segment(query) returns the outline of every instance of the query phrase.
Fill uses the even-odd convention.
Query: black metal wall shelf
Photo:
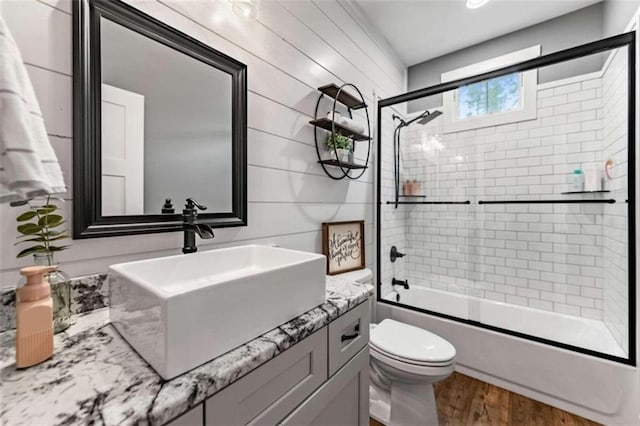
[[[352,130],[324,117],[323,118],[315,119],[308,122],[315,126],[331,132],[335,130],[338,133],[348,137],[355,141],[367,141],[371,140],[371,137],[355,132]]]
[[[368,166],[371,150],[371,143],[367,143],[367,154],[364,164],[355,164],[338,160],[337,150],[334,146],[333,153],[337,159],[323,159],[321,153],[325,149],[321,149],[318,140],[318,133],[319,129],[331,132],[331,134],[340,134],[349,138],[352,140],[352,146],[358,141],[371,141],[371,130],[370,119],[366,103],[364,97],[359,89],[354,84],[346,83],[340,86],[332,84],[325,85],[318,88],[321,93],[316,104],[315,111],[315,119],[308,122],[315,127],[314,135],[316,152],[318,157],[318,162],[329,177],[334,180],[340,180],[347,178],[354,180],[358,179],[363,176]],[[350,118],[353,118],[351,110],[364,109],[367,121],[366,134],[359,133],[339,124],[325,116],[319,116],[318,113],[321,101],[325,95],[333,99],[333,103],[332,110],[335,115],[337,101],[346,106]],[[359,98],[345,91],[345,87],[350,87],[356,91]],[[339,169],[341,175],[336,175],[329,171]],[[354,170],[360,170],[360,173],[354,176],[350,174]],[[322,137],[327,136],[322,131]]]
[[[368,167],[367,165],[363,165],[355,164],[344,162],[339,162],[338,160],[332,159],[328,159],[330,160],[321,160],[317,162],[320,164],[331,166],[342,167],[348,169],[367,169]]]
[[[337,85],[333,84],[329,84],[324,86],[319,87],[318,90],[331,98],[336,99],[341,103],[351,109],[355,110],[365,108],[367,107],[366,103],[362,100],[356,97],[345,91],[341,91]]]
[[[398,197],[403,198],[425,198],[428,196],[424,195],[398,195]]]

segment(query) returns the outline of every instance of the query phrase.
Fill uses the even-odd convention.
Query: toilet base
[[[370,384],[369,389],[369,409],[370,417],[385,425],[389,425],[390,419],[391,396],[389,392],[382,390]]]
[[[370,397],[370,417],[385,425],[394,426],[413,426],[418,424],[428,426],[438,426],[438,420],[435,396],[432,383],[423,383],[421,384],[394,384],[390,392],[372,385],[370,385],[369,393]]]

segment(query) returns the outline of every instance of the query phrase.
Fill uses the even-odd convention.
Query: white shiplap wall
[[[334,181],[325,176],[316,163],[312,126],[307,124],[312,117],[318,94],[315,88],[323,84],[349,82],[356,84],[367,99],[372,118],[374,114],[374,94],[384,98],[406,90],[406,68],[349,1],[263,1],[258,21],[245,21],[232,14],[228,0],[177,1],[130,0],[130,4],[175,28],[247,64],[248,68],[248,175],[249,227],[219,229],[213,242],[199,241],[202,249],[250,243],[274,243],[284,247],[320,252],[321,248],[321,222],[364,218],[367,224],[366,245],[369,266],[373,258],[373,167],[358,181]],[[3,0],[0,9],[20,48],[44,115],[47,129],[63,167],[68,185],[72,180],[72,38],[71,0]],[[72,276],[103,272],[112,263],[178,253],[182,244],[181,232],[72,241],[72,248],[58,255],[57,259]],[[29,263],[28,259],[16,260],[14,220],[17,210],[4,205],[0,209],[0,286],[9,287],[17,280],[17,269]],[[71,190],[65,205],[65,217],[72,222]],[[356,154],[360,156],[364,154],[361,146]]]

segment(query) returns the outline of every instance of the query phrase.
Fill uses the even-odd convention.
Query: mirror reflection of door
[[[144,96],[106,84],[102,84],[101,112],[102,116],[101,138],[102,170],[101,176],[102,184],[102,216],[137,215],[144,214]]]
[[[232,208],[232,78],[230,74],[217,69],[200,60],[167,46],[108,19],[102,17],[100,25],[102,101],[102,216],[159,215],[166,198],[171,198],[178,208],[186,198],[194,198],[213,212],[230,212]]]

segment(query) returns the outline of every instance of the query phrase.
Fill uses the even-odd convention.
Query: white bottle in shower
[[[584,187],[584,191],[599,191],[601,186],[601,180],[600,169],[597,163],[592,163],[584,166],[585,183]]]

